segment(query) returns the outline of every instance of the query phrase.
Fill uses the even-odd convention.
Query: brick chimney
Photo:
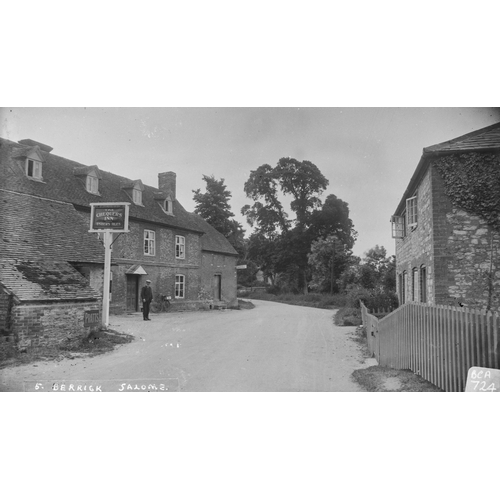
[[[170,194],[173,198],[173,202],[176,198],[176,172],[167,172],[158,174],[159,182],[159,190],[166,194]]]

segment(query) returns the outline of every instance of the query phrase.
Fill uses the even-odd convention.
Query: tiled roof
[[[469,152],[472,151],[481,152],[496,151],[500,150],[500,122],[445,142],[424,148],[422,156],[406,189],[402,197],[394,214],[399,215],[402,213],[406,205],[406,199],[410,197],[416,189],[427,169],[431,159],[437,155]]]
[[[445,142],[424,148],[424,153],[453,152],[469,151],[495,149],[500,149],[500,122],[492,125]]]
[[[66,262],[38,261],[10,259],[0,259],[0,283],[22,301],[98,300],[99,294],[89,286],[87,279]]]
[[[44,182],[38,182],[25,176],[23,155],[35,147],[19,144],[0,137],[0,186],[9,190],[26,193],[45,198],[74,204],[76,206],[90,207],[90,203],[107,202],[130,202],[130,218],[136,218],[168,225],[172,227],[200,233],[200,229],[189,212],[188,213],[176,199],[173,203],[173,215],[167,215],[155,199],[155,195],[161,191],[157,188],[145,185],[142,197],[143,206],[135,205],[128,194],[122,187],[133,185],[134,181],[112,173],[98,169],[102,177],[99,182],[99,196],[86,192],[85,179],[75,173],[80,174],[90,167],[42,150],[44,159],[42,176]]]
[[[226,238],[219,232],[209,224],[200,216],[198,214],[192,213],[192,214],[201,230],[205,233],[200,239],[201,243],[202,251],[205,251],[233,255],[237,256],[238,254]]]
[[[29,195],[11,192],[0,189],[0,257],[5,258],[14,258],[32,260],[46,260],[75,262],[104,263],[104,248],[95,235],[88,232],[88,222],[75,209],[71,204],[42,199]]]

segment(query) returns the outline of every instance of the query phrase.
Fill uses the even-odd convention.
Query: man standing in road
[[[146,284],[141,290],[142,309],[143,313],[143,320],[150,320],[149,315],[150,304],[153,298],[152,290],[150,285],[152,280],[146,280]]]

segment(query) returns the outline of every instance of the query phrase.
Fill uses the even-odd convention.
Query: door
[[[221,299],[221,276],[222,275],[218,274],[214,276],[214,300],[216,301],[220,301]]]
[[[138,293],[139,275],[127,275],[127,311],[134,312],[138,311]]]

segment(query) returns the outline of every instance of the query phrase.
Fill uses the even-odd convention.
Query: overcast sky
[[[177,197],[188,211],[194,210],[192,189],[206,188],[201,176],[205,174],[224,179],[232,195],[231,206],[236,218],[244,224],[249,235],[251,230],[240,213],[241,206],[252,202],[244,196],[243,186],[251,171],[266,163],[274,166],[281,157],[289,156],[313,162],[329,180],[329,185],[323,196],[333,193],[349,204],[351,218],[359,235],[353,252],[359,256],[375,245],[384,245],[390,254],[394,253],[394,242],[391,237],[389,221],[420,159],[424,147],[445,141],[500,121],[500,112],[493,108],[1,108],[1,136],[14,141],[29,138],[49,145],[55,149],[51,153],[133,179],[141,179],[145,184],[157,187],[158,172],[173,171],[177,172]]]

